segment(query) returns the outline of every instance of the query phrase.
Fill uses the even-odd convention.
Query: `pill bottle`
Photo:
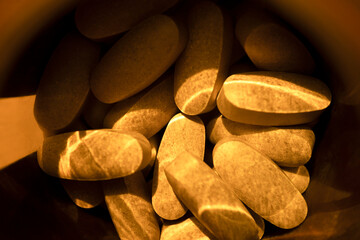
[[[332,106],[322,117],[317,125],[318,133],[312,159],[309,163],[311,182],[304,195],[309,207],[308,218],[298,227],[291,230],[282,230],[268,227],[263,239],[360,239],[360,181],[358,175],[360,168],[360,32],[358,28],[360,21],[360,1],[344,0],[319,0],[313,1],[291,0],[267,0],[266,6],[302,35],[312,47],[317,56],[317,63],[321,62],[322,75],[333,93]],[[5,160],[0,159],[0,239],[21,239],[25,238],[48,239],[119,239],[104,205],[101,205],[95,209],[89,210],[80,209],[72,203],[57,180],[44,174],[37,165],[36,155],[30,151],[16,159]],[[35,93],[36,85],[49,57],[62,36],[73,27],[72,18],[76,6],[81,0],[65,0],[59,1],[45,0],[0,1],[0,26],[2,30],[0,37],[0,99],[28,96]],[[1,140],[2,151],[18,151],[23,143],[12,135],[21,136],[26,133],[22,127],[13,132],[3,126],[4,119],[0,119],[0,137],[7,140]],[[13,125],[26,126],[27,119],[15,120]],[[0,113],[4,111],[5,106],[1,105]],[[225,1],[229,4],[237,1]]]

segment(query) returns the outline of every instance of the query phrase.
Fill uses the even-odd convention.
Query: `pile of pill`
[[[82,208],[93,208],[105,202],[120,239],[261,239],[264,234],[264,220],[280,228],[291,229],[301,224],[307,216],[307,204],[302,194],[309,184],[309,173],[305,165],[311,157],[316,137],[311,128],[331,102],[331,92],[322,81],[310,75],[315,71],[315,62],[306,47],[289,28],[265,9],[251,4],[240,4],[237,8],[227,9],[219,2],[210,1],[116,0],[87,0],[77,7],[74,19],[77,29],[70,32],[62,39],[50,58],[37,89],[34,112],[37,121],[44,132],[44,142],[38,152],[38,162],[43,172],[60,179],[65,190],[76,205]]]

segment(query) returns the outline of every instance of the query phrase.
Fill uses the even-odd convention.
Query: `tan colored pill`
[[[129,175],[144,168],[149,163],[151,154],[151,146],[147,139],[141,134],[134,132],[123,132],[112,130],[103,129],[101,130],[92,130],[71,132],[57,135],[51,137],[45,138],[42,146],[38,153],[38,161],[39,165],[43,171],[52,176],[66,179],[79,180],[103,180],[117,178]]]
[[[140,133],[149,138],[156,134],[159,130],[163,128],[178,110],[173,99],[173,75],[169,73],[162,76],[157,84],[146,91],[115,104],[106,115],[104,121],[104,127],[128,131],[135,131]]]
[[[100,182],[96,181],[81,181],[64,179],[60,179],[60,182],[67,194],[76,206],[87,209],[93,208],[101,204],[104,200],[102,188]],[[86,130],[86,127],[80,119],[76,119],[71,125],[66,128],[66,130],[73,131]],[[44,136],[49,137],[57,135],[57,132],[52,132],[46,131],[48,132],[44,132]]]
[[[114,44],[101,60],[93,72],[90,82],[91,89],[97,99],[105,103],[112,103],[120,101],[137,93],[146,88],[163,74],[174,62],[184,48],[187,37],[186,29],[180,22],[176,22],[170,17],[163,15],[157,15],[144,20],[128,32]]]
[[[270,158],[280,166],[295,167],[302,165],[309,161],[311,157],[315,141],[315,135],[311,129],[303,127],[272,127],[244,124],[232,121],[222,116],[219,116],[209,122],[206,128],[208,139],[214,144],[227,137],[235,137],[246,143],[258,151],[261,152]]]
[[[87,209],[96,207],[101,204],[104,199],[103,194],[102,188],[100,182],[96,181],[81,181],[64,179],[60,179],[60,182],[66,192],[73,202],[79,207]],[[74,123],[66,128],[70,131],[86,130],[86,126],[78,118]],[[56,133],[46,132],[46,137],[56,136]]]
[[[172,162],[165,168],[165,173],[168,180],[175,193],[201,223],[219,239],[258,239],[258,228],[255,221],[242,203],[237,197],[232,189],[208,166],[199,158],[187,152],[183,152]]]
[[[79,181],[73,180],[61,179],[61,183],[69,196],[75,204],[79,207],[87,209],[96,207],[102,203],[104,199],[101,183],[98,181]]]
[[[115,36],[128,30],[144,19],[153,15],[162,13],[163,12],[178,2],[178,0],[153,0],[149,1],[145,0],[134,0],[130,1],[126,0],[88,0],[78,5],[75,15],[75,23],[80,32],[85,36],[91,39],[100,40]]]
[[[105,116],[113,105],[114,104],[108,104],[100,102],[92,93],[90,93],[82,113],[83,118],[88,125],[92,128],[94,129],[98,129],[103,128],[103,124]]]
[[[163,226],[162,227],[161,233],[160,240],[190,240],[188,239],[195,240],[216,240],[215,236],[208,230],[194,217],[190,217],[183,220],[174,222],[165,222]]]
[[[123,239],[133,240],[137,239],[141,240],[145,239],[154,240],[158,240],[160,237],[160,232],[158,223],[151,205],[151,201],[150,192],[147,191],[146,182],[141,172],[137,172],[133,174],[122,178],[102,182],[105,197],[105,201],[111,217],[120,238]]]
[[[155,163],[152,191],[152,204],[155,211],[162,218],[169,220],[174,220],[180,218],[186,213],[187,209],[176,196],[167,179],[164,172],[165,167],[175,159],[181,152],[186,151],[190,152],[200,159],[204,159],[205,143],[205,128],[200,118],[196,116],[190,117],[180,113],[174,116],[169,122],[162,138]]]
[[[309,52],[301,41],[283,24],[275,19],[263,10],[249,7],[243,10],[242,14],[239,14],[235,29],[235,33],[237,38],[243,47],[246,53],[257,68],[265,70],[302,73],[309,74],[313,72],[315,68],[315,63]]]
[[[310,176],[308,171],[306,167],[304,166],[301,166],[297,167],[283,167],[281,168],[294,185],[299,191],[300,193],[304,193],[306,190],[309,184],[310,180]]]
[[[75,33],[70,33],[63,38],[53,53],[45,69],[37,90],[34,109],[34,114],[37,121],[41,127],[49,131],[55,131],[63,129],[69,125],[79,114],[89,93],[90,88],[89,85],[90,72],[98,61],[100,56],[100,47],[96,44]]]
[[[291,182],[285,174],[273,161],[241,141],[234,139],[223,139],[216,144],[213,151],[213,157],[214,167],[223,180],[232,186],[239,199],[255,212],[268,221],[278,227],[286,229],[294,228],[303,222],[307,215],[307,205],[305,200],[301,194]]]
[[[174,85],[174,96],[176,104],[183,113],[190,115],[197,115],[212,110],[216,105],[216,97],[226,77],[230,61],[231,54],[232,34],[231,24],[220,8],[211,2],[203,1],[192,8],[188,15],[188,23],[189,39],[185,49],[181,56],[177,61],[175,66]]]
[[[331,93],[327,86],[321,81],[313,77],[293,73],[262,71],[258,71],[232,75],[226,79],[217,98],[217,105],[220,112],[227,118],[234,121],[248,124],[270,126],[295,125],[311,122],[320,116],[323,111],[331,104]]]

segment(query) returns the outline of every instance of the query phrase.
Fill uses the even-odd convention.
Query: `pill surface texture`
[[[217,105],[220,112],[227,118],[231,120],[247,124],[271,126],[292,125],[307,123],[312,121],[319,117],[322,112],[330,105],[331,99],[331,93],[327,86],[321,81],[313,77],[292,73],[263,71],[259,71],[232,75],[226,79],[217,98]]]
[[[42,128],[50,131],[54,131],[62,129],[68,126],[78,115],[89,93],[90,89],[89,85],[90,73],[93,68],[99,60],[100,54],[100,47],[96,44],[75,33],[70,33],[63,38],[53,53],[45,69],[37,90],[34,109],[34,114],[37,121]]]
[[[151,147],[149,142],[143,135],[133,132],[124,132],[102,129],[104,130],[93,130],[79,131],[61,134],[45,138],[42,146],[38,153],[38,162],[43,171],[52,176],[68,179],[79,180],[101,180],[117,178],[129,175],[144,168],[150,160],[151,152]]]
[[[103,202],[104,198],[101,183],[98,181],[81,181],[73,180],[61,179],[61,183],[69,196],[75,204],[79,207],[87,209],[96,207],[97,206]]]
[[[187,209],[178,199],[172,189],[165,175],[164,171],[165,167],[175,159],[181,152],[186,151],[190,152],[200,159],[204,159],[205,143],[205,128],[200,118],[196,116],[192,117],[188,117],[180,113],[177,114],[171,119],[166,128],[160,144],[155,164],[152,191],[152,204],[155,211],[162,218],[169,220],[174,220],[179,218],[186,213]]]
[[[141,172],[137,172],[133,174],[122,178],[105,181],[102,182],[105,197],[105,201],[111,217],[120,238],[130,240],[142,239],[157,240],[160,238],[160,232],[158,223],[151,205],[151,198],[150,193],[147,188],[145,180]]]
[[[308,171],[306,167],[304,166],[300,166],[298,167],[283,167],[281,168],[294,185],[299,191],[301,193],[305,192],[309,184],[310,180],[310,176]]]
[[[210,121],[206,127],[208,139],[214,144],[227,137],[235,137],[246,143],[258,151],[266,155],[279,165],[282,166],[294,167],[302,165],[309,161],[312,155],[312,152],[315,141],[315,136],[313,131],[309,128],[297,127],[270,127],[244,124],[232,121],[222,116],[220,116]]]
[[[142,20],[155,14],[161,13],[169,8],[178,2],[178,0],[134,0],[130,1],[126,0],[89,0],[85,1],[77,7],[75,15],[75,22],[77,27],[82,34],[90,39],[99,40],[105,39],[119,34],[128,30]]]
[[[110,128],[138,132],[149,138],[155,134],[168,123],[168,122],[178,110],[173,99],[173,78],[172,74],[167,74],[160,79],[160,82],[147,91],[139,94],[115,104],[107,114],[104,120],[104,128]]]
[[[233,38],[230,20],[224,14],[220,8],[213,3],[204,1],[194,6],[190,11],[188,17],[188,23],[189,39],[185,49],[181,56],[177,61],[175,66],[174,87],[174,96],[176,104],[183,113],[190,115],[195,115],[212,110],[216,105],[216,97],[220,89],[222,84],[225,80],[229,65],[231,53],[231,44]]]
[[[161,233],[160,240],[190,240],[188,239],[197,240],[216,240],[215,236],[208,230],[194,217],[189,217],[184,220],[173,223],[165,222],[162,227]]]
[[[112,103],[120,101],[137,93],[144,89],[161,76],[173,63],[184,48],[187,36],[185,27],[168,16],[162,15],[157,15],[144,20],[119,39],[100,61],[94,70],[90,82],[91,90],[98,99],[105,103]]]
[[[242,12],[238,17],[235,29],[235,33],[237,38],[240,42],[248,56],[257,68],[264,70],[291,72],[309,74],[313,72],[315,67],[315,63],[309,52],[301,41],[283,24],[276,20],[266,12],[259,9],[249,8]]]
[[[252,148],[241,141],[229,139],[223,139],[217,143],[213,151],[213,157],[214,167],[222,179],[232,186],[239,199],[243,202],[256,213],[276,226],[286,229],[294,228],[303,222],[307,214],[307,205],[303,197],[290,180],[276,164],[267,157]]]
[[[165,169],[166,176],[175,193],[201,223],[219,239],[257,239],[258,229],[254,220],[246,208],[228,185],[224,183],[220,177],[208,166],[200,159],[187,152],[183,152],[171,163]]]

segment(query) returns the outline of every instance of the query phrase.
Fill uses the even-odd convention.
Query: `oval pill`
[[[91,70],[99,60],[100,54],[100,46],[75,33],[70,33],[63,38],[53,53],[45,69],[37,90],[34,108],[34,114],[37,121],[42,128],[49,131],[55,131],[63,129],[72,123],[79,114],[88,96],[90,89],[89,82]]]
[[[183,152],[177,156],[175,160],[168,165],[165,169],[166,176],[171,186],[175,193],[201,223],[219,239],[258,239],[258,227],[251,215],[241,201],[237,197],[232,189],[208,166],[201,159],[187,152]]]
[[[128,131],[135,131],[141,133],[147,138],[151,137],[163,128],[178,110],[175,104],[173,96],[173,74],[166,74],[160,78],[160,81],[155,86],[151,87],[148,91],[140,93],[130,98],[117,103],[111,108],[105,117],[104,122],[104,127]]]
[[[265,70],[300,73],[309,74],[313,72],[315,68],[315,63],[311,55],[303,43],[283,24],[275,19],[266,12],[260,9],[248,7],[238,16],[235,28],[235,35],[240,42],[248,56],[257,68]]]
[[[134,240],[136,239],[141,240],[145,239],[154,240],[158,240],[160,237],[160,232],[157,220],[151,204],[150,192],[147,191],[147,186],[144,178],[141,172],[137,172],[133,174],[122,178],[105,181],[102,182],[105,197],[105,201],[111,217],[120,238],[123,239]]]
[[[57,135],[51,137],[45,138],[42,146],[38,153],[38,161],[39,165],[43,171],[52,176],[66,179],[81,180],[103,180],[117,178],[129,175],[144,168],[149,163],[151,154],[151,146],[147,139],[139,133],[131,132],[124,132],[102,129],[104,130],[91,130],[71,132]]]
[[[177,61],[175,66],[174,85],[174,96],[176,104],[183,113],[190,115],[195,115],[212,110],[216,105],[216,97],[226,77],[230,61],[231,53],[231,44],[233,38],[230,20],[215,3],[204,1],[192,7],[188,15],[188,24],[189,38],[185,50]]]
[[[164,170],[166,166],[170,163],[182,152],[186,150],[201,159],[204,159],[205,143],[205,128],[200,118],[196,116],[186,116],[181,113],[177,113],[169,122],[161,140],[156,159],[153,178],[152,193],[152,204],[155,211],[162,218],[169,220],[174,220],[180,218],[186,213],[187,209],[179,200],[172,189],[165,175]]]
[[[120,101],[137,93],[146,88],[163,74],[174,62],[184,48],[187,37],[186,28],[180,23],[175,21],[170,17],[163,15],[157,15],[144,20],[119,39],[100,61],[93,72],[90,81],[90,87],[96,98],[105,103],[112,103]]]
[[[327,86],[321,81],[313,77],[293,73],[262,71],[258,71],[232,75],[226,79],[217,98],[217,105],[220,112],[227,118],[234,121],[248,124],[270,126],[295,125],[311,122],[320,116],[320,114],[331,104],[331,93]]]
[[[178,0],[134,0],[130,1],[126,0],[88,0],[78,5],[75,15],[75,22],[78,29],[84,36],[94,40],[101,40],[115,36],[130,29],[139,22],[146,18],[156,14],[160,14],[178,2]]]
[[[300,193],[304,193],[306,190],[309,184],[310,180],[310,176],[308,171],[306,167],[302,165],[303,166],[293,167],[283,167],[281,168],[294,185],[299,191]]]
[[[239,198],[244,203],[256,213],[276,226],[281,228],[288,229],[296,227],[304,221],[307,215],[307,205],[305,200],[301,194],[291,182],[285,174],[274,162],[264,155],[258,152],[246,144],[235,139],[223,139],[216,144],[213,151],[213,157],[214,167],[222,179],[232,187]]]
[[[208,139],[214,144],[227,137],[235,137],[239,139],[270,158],[280,166],[295,167],[302,165],[309,161],[311,157],[315,141],[315,137],[314,133],[311,129],[303,127],[272,127],[244,124],[232,121],[222,116],[219,116],[209,122],[206,128]]]

